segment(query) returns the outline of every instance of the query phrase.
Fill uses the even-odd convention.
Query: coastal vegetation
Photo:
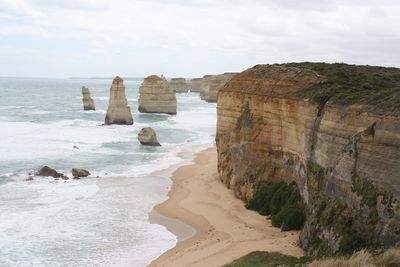
[[[300,92],[301,96],[310,98],[318,103],[323,104],[329,101],[340,104],[346,105],[355,103],[368,104],[379,108],[386,112],[394,112],[399,113],[400,109],[400,68],[389,68],[385,67],[352,65],[341,63],[330,64],[324,63],[318,63],[304,62],[302,63],[292,63],[282,64],[282,66],[311,70],[324,77],[324,80],[319,84],[306,88]]]
[[[317,260],[313,260],[307,257],[297,258],[279,253],[275,252],[253,252],[236,260],[229,264],[225,265],[225,267],[273,267],[277,266],[294,267],[306,266],[309,267],[381,267],[396,267],[400,266],[400,248],[392,248],[382,253],[374,254],[365,250],[361,250],[349,256],[343,257],[334,257]]]
[[[305,219],[304,204],[297,186],[296,183],[287,184],[283,181],[278,183],[269,183],[263,186],[259,189],[251,200],[247,203],[246,208],[257,211],[262,215],[271,216],[272,224],[275,227],[279,227],[283,230],[299,230],[303,227]]]

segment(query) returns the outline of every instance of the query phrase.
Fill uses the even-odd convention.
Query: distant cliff
[[[225,74],[213,75],[208,75],[204,76],[201,82],[201,86],[200,93],[201,99],[206,101],[209,102],[217,102],[218,94],[219,90],[223,88],[224,86],[236,73],[223,73]]]
[[[304,200],[306,219],[301,235],[301,243],[308,255],[325,255],[350,252],[363,247],[390,247],[400,242],[400,211],[399,207],[400,191],[400,69],[336,64],[310,63],[294,63],[279,65],[258,65],[235,76],[219,92],[217,109],[218,115],[216,140],[218,152],[218,169],[221,179],[241,199],[248,202],[263,185],[283,181],[296,183]]]

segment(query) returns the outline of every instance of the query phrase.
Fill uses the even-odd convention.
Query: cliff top
[[[292,63],[268,65],[257,65],[235,76],[223,89],[227,91],[239,91],[246,87],[246,91],[256,94],[267,95],[284,95],[308,98],[320,104],[324,104],[328,102],[343,105],[358,104],[364,104],[380,112],[389,113],[400,114],[400,69],[396,68],[352,65],[341,63],[330,64],[326,63],[316,63],[305,62],[301,63]],[[247,86],[242,86],[242,82],[247,82]],[[250,86],[249,81],[252,81]]]
[[[186,82],[186,79],[184,78],[171,78],[170,82]]]
[[[163,81],[164,80],[156,75],[151,75],[147,77],[144,79],[144,81],[149,82],[159,81]]]

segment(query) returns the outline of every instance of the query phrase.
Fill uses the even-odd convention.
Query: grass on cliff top
[[[308,260],[306,257],[298,258],[281,254],[276,252],[264,252],[256,251],[249,254],[224,266],[225,267],[265,267],[288,266],[306,266],[304,265]]]
[[[370,66],[349,65],[342,63],[329,64],[325,63],[315,63],[306,62],[302,63],[293,63],[281,64],[281,66],[294,67],[311,70],[326,78],[322,83],[305,89],[301,92],[301,96],[310,98],[320,104],[324,104],[329,100],[335,103],[346,105],[355,103],[359,103],[373,105],[386,112],[400,113],[400,68],[394,68]]]

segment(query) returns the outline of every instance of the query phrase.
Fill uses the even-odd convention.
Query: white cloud
[[[23,38],[43,38],[43,44],[56,42],[65,48],[57,53],[74,54],[68,47],[79,46],[78,52],[85,53],[87,63],[76,61],[81,67],[74,69],[74,60],[67,60],[64,70],[61,63],[58,71],[59,75],[90,75],[111,74],[115,71],[125,72],[129,75],[145,75],[149,72],[191,76],[228,70],[241,70],[258,63],[267,63],[304,60],[325,61],[343,61],[352,63],[400,66],[399,34],[400,22],[398,16],[400,5],[398,1],[388,0],[383,3],[370,0],[320,0],[306,1],[284,0],[279,1],[267,0],[223,0],[219,1],[203,0],[138,0],[134,1],[124,0],[107,1],[103,0],[72,0],[68,1],[34,0],[0,0],[0,39]],[[37,48],[37,53],[47,58],[50,53],[43,48]],[[29,69],[20,69],[20,73],[6,73],[10,75],[29,75]],[[116,57],[122,64],[108,64]],[[43,76],[50,70],[43,65]],[[57,60],[66,60],[61,55]],[[0,71],[8,71],[0,66]],[[86,73],[74,73],[78,70]],[[25,48],[30,48],[28,41]],[[17,44],[19,49],[24,44]],[[96,57],[104,57],[103,61]]]

